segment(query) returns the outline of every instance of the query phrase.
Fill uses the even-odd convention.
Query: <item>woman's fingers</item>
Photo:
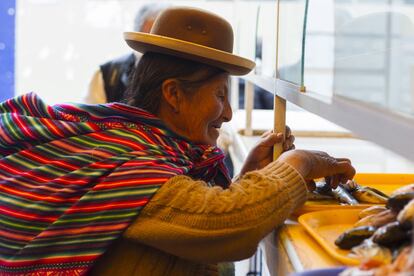
[[[285,136],[288,137],[292,135],[291,132],[291,130],[289,126],[286,126],[285,131]],[[274,131],[272,130],[268,130],[264,132],[261,136],[263,138],[269,135],[270,134],[274,133]]]
[[[338,162],[342,162],[343,161],[351,163],[351,160],[347,158],[335,158]]]
[[[307,181],[319,178],[324,177],[329,185],[335,188],[340,182],[345,182],[348,180],[352,179],[355,174],[355,170],[348,158],[335,158],[324,152],[320,151],[294,150],[296,151],[292,151],[284,152],[279,158],[280,161],[288,163],[296,169]]]
[[[336,159],[340,159],[345,161],[340,161],[335,164],[329,174],[331,174],[329,176],[325,177],[326,182],[333,188],[335,188],[341,183],[345,183],[349,180],[352,180],[355,174],[355,170],[351,163],[349,159],[341,158]]]
[[[334,190],[337,186],[338,187],[340,180],[340,176],[338,175],[333,175],[331,179],[330,187],[331,186]]]
[[[286,137],[292,136],[291,135],[291,130],[289,126],[286,126],[285,131],[285,133]]]
[[[258,143],[262,146],[266,146],[270,147],[278,143],[281,143],[283,140],[283,134],[281,133],[271,133],[266,136],[262,136],[262,140]]]
[[[340,183],[346,183],[346,181],[352,179],[355,174],[355,170],[351,163],[351,161],[347,158],[335,158],[324,152],[318,151],[313,151],[315,158],[316,156],[315,162],[313,165],[315,176],[321,175],[325,176],[326,181],[332,188],[336,188]]]
[[[338,162],[338,166],[340,171],[341,171],[340,176],[341,176],[340,181],[341,183],[345,183],[349,180],[352,180],[356,172],[350,161],[349,160],[347,161],[342,161]]]
[[[289,136],[288,138],[287,136],[287,140],[286,138],[283,145],[283,148],[285,151],[290,150],[295,148],[294,144],[295,138],[294,136]]]
[[[271,130],[269,130],[265,132],[261,135],[262,140],[260,144],[264,143],[264,145],[271,146],[275,144],[283,142],[283,149],[285,151],[295,149],[294,143],[295,139],[295,137],[291,134],[291,130],[287,125],[285,131],[285,136],[281,133],[275,133]],[[282,138],[285,137],[284,142]],[[275,138],[274,135],[278,135]],[[262,141],[267,141],[265,142]]]
[[[261,136],[261,138],[265,138],[274,133],[272,130],[268,130],[264,132]]]

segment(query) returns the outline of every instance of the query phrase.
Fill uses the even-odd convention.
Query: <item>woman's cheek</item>
[[[216,113],[215,111],[215,117],[217,118],[223,113],[224,109],[224,103],[221,101],[217,103],[215,109]]]

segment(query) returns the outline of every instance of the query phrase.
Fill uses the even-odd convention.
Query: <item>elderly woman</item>
[[[55,274],[69,275],[89,273],[93,275],[208,275],[217,273],[216,263],[238,260],[251,256],[262,238],[285,220],[293,210],[305,202],[308,183],[319,177],[328,177],[332,186],[353,177],[354,171],[348,159],[336,159],[322,152],[291,150],[284,153],[274,162],[271,158],[272,146],[284,140],[281,134],[267,134],[249,155],[237,179],[231,182],[222,161],[223,153],[215,146],[221,124],[231,119],[232,113],[228,98],[228,74],[245,74],[253,68],[255,63],[232,54],[233,33],[230,25],[223,19],[207,12],[188,8],[169,8],[158,17],[150,34],[142,33],[126,33],[127,43],[133,48],[144,53],[124,103],[100,105],[46,105],[34,94],[23,95],[0,104],[0,198],[1,202],[0,257],[0,271],[2,275]],[[287,134],[285,149],[292,147],[293,137]]]

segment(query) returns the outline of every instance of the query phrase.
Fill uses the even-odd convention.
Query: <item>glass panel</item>
[[[257,26],[256,35],[256,73],[267,76],[273,77],[275,76],[276,60],[276,27],[277,1],[271,1],[269,2],[265,2],[260,4],[258,8]]]
[[[302,86],[302,43],[305,11],[307,0],[280,0],[279,23],[278,61],[278,74],[279,78]]]
[[[251,60],[255,60],[256,50],[256,35],[257,23],[258,3],[242,2],[238,2],[236,5],[235,10],[237,10],[236,18],[237,26],[236,40],[236,44],[238,48],[236,50],[238,54]]]
[[[343,96],[371,103],[409,114],[414,114],[414,24],[414,5],[413,1],[389,0],[377,1],[352,1],[352,3],[342,3],[345,1],[335,1],[335,11],[342,10],[350,14],[350,20],[335,30],[335,54],[334,93]]]
[[[334,17],[334,9],[333,0],[320,0],[316,1],[309,1],[306,18],[306,31],[304,57],[304,71],[303,80],[307,90],[327,96],[332,96],[333,80],[334,54],[334,33],[335,27],[342,23],[345,20],[346,16],[342,13]]]

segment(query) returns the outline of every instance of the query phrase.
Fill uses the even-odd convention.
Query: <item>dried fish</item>
[[[332,195],[328,195],[320,194],[316,192],[309,192],[307,195],[307,199],[310,200],[316,201],[323,200],[333,200],[333,196]]]
[[[402,193],[396,194],[390,197],[387,202],[386,207],[394,211],[394,212],[398,212],[404,208],[406,204],[412,200],[413,198],[414,200],[414,192],[405,192],[407,193]]]
[[[362,210],[358,215],[359,218],[361,219],[370,215],[372,215],[380,213],[387,210],[387,208],[383,206],[375,205],[373,206],[372,206]]]
[[[318,194],[328,196],[337,200],[342,203],[343,203],[351,205],[356,205],[360,203],[340,184],[337,188],[333,189],[324,181],[321,181],[316,183],[316,188],[315,192]]]
[[[384,204],[388,201],[388,196],[382,192],[374,188],[370,187],[362,186],[352,180],[351,180],[344,184],[340,183],[336,189],[331,189],[331,187],[323,181],[317,182],[316,185],[315,193],[319,195],[325,195],[318,198],[317,196],[311,195],[313,199],[317,200],[328,199],[323,196],[330,196],[338,200],[339,202],[351,205],[356,205],[361,202],[366,203],[380,204]]]
[[[376,214],[374,214],[364,217],[358,221],[354,224],[354,227],[367,226],[371,226],[377,228],[387,224],[396,220],[397,215],[398,214],[390,210],[386,209],[386,210]]]
[[[353,180],[350,180],[342,186],[345,188],[351,193],[354,198],[360,202],[378,204],[384,204],[388,201],[388,196],[382,192],[374,188],[360,185]]]
[[[389,196],[385,197],[376,191],[368,187],[362,187],[360,188],[355,190],[350,193],[360,202],[378,204],[384,204],[388,201],[388,197]]]
[[[398,221],[404,229],[412,229],[413,225],[412,225],[414,217],[414,199],[412,199],[398,214],[397,219]]]
[[[333,195],[332,192],[332,188],[324,181],[319,181],[315,183],[316,185],[315,193],[322,195],[330,196],[332,199]]]
[[[360,227],[356,227],[346,231],[339,236],[335,241],[335,243],[339,248],[344,249],[350,249],[353,247],[358,245],[366,239],[372,236],[376,229],[376,228],[369,226],[364,226]]]
[[[406,193],[410,192],[414,192],[414,183],[412,184],[404,185],[404,186],[399,188],[392,192],[391,196],[394,196],[398,194]]]
[[[398,221],[396,221],[387,224],[377,229],[373,235],[372,236],[373,241],[378,244],[381,245],[389,247],[393,247],[397,246],[402,243],[407,241],[411,238],[411,234],[410,232],[403,229]]]
[[[332,190],[334,197],[340,202],[345,203],[351,205],[356,205],[360,203],[340,184],[338,187]]]

